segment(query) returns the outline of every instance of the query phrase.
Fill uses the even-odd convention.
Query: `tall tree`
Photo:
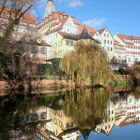
[[[75,50],[73,52],[69,52],[71,53],[65,55],[61,62],[61,68],[69,78],[71,80],[75,82],[76,84],[81,85],[88,83],[90,83],[91,86],[93,86],[97,84],[104,84],[109,77],[109,70],[107,58],[106,53],[100,49],[100,46],[98,46],[95,44],[88,43],[87,45],[83,43],[84,44],[80,43],[82,44],[75,46]]]

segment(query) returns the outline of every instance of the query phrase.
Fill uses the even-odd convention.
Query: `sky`
[[[62,11],[67,13],[72,16],[77,18],[80,23],[86,24],[93,27],[95,29],[100,29],[106,27],[110,30],[113,35],[116,33],[121,33],[125,34],[139,36],[140,38],[140,0],[54,0],[55,2],[57,12],[58,11]],[[43,16],[45,7],[46,7],[46,1],[48,0],[42,0],[42,4],[36,8],[37,14],[39,18]]]

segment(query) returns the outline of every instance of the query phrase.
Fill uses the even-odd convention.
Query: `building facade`
[[[119,43],[123,45],[126,51],[126,63],[129,65],[131,65],[135,63],[135,62],[139,62],[140,60],[140,37],[126,35],[124,34],[115,34],[114,39],[118,41]]]

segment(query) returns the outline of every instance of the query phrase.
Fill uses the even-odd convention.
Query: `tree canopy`
[[[104,84],[108,78],[109,76],[109,69],[108,64],[107,57],[106,53],[103,50],[102,51],[100,46],[95,44],[90,43],[89,42],[87,46],[85,43],[77,43],[76,47],[75,45],[75,50],[65,55],[61,62],[61,70],[65,72],[69,79],[81,85],[84,84],[89,83],[92,85],[100,84]]]

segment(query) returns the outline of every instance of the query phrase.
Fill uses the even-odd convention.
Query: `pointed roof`
[[[100,33],[101,34],[108,28],[104,28],[97,31]]]
[[[51,1],[54,2],[54,0],[47,0],[47,2]]]
[[[93,39],[87,30],[86,26],[84,26],[83,30],[79,36],[79,39]]]
[[[80,34],[83,30],[83,28],[86,28],[89,33],[91,33],[95,32],[95,29],[89,26],[82,24],[77,24],[79,27],[79,32]]]

